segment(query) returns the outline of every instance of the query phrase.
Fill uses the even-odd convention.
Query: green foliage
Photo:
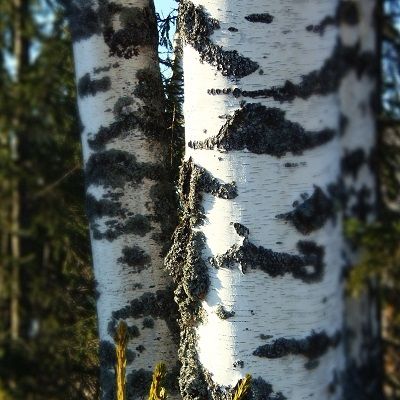
[[[400,220],[398,215],[390,212],[385,219],[366,225],[355,219],[348,220],[346,224],[346,233],[350,240],[360,248],[360,260],[357,266],[351,271],[349,283],[349,289],[356,295],[361,291],[365,284],[370,279],[377,279],[380,283],[381,290],[385,292],[394,288],[400,288]]]
[[[16,10],[10,7],[11,2],[0,2],[0,110],[0,211],[0,283],[1,287],[0,308],[0,393],[4,398],[36,400],[87,399],[98,399],[97,386],[98,365],[97,350],[98,346],[93,281],[90,264],[90,254],[87,225],[84,209],[84,184],[81,160],[71,45],[62,15],[57,11],[51,12],[43,2],[30,0],[24,13],[22,32],[25,47],[31,56],[17,71],[13,66]],[[19,266],[19,313],[21,324],[18,340],[10,340],[10,304],[13,263]],[[11,195],[13,187],[18,189],[20,208],[18,217],[20,229],[17,233],[21,248],[20,258],[16,259],[12,254],[10,242],[11,229],[10,212],[12,206]],[[46,20],[46,14],[54,17]]]

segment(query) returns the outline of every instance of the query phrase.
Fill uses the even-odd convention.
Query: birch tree
[[[243,1],[182,0],[180,6],[179,26],[183,49],[183,65],[185,77],[185,104],[186,154],[180,177],[181,221],[174,235],[174,244],[165,261],[177,285],[175,293],[180,313],[181,341],[179,355],[181,363],[180,387],[183,399],[229,398],[237,382],[248,372],[253,376],[251,390],[253,399],[340,399],[351,394],[351,376],[345,352],[346,333],[344,320],[345,308],[343,275],[346,267],[343,232],[343,210],[350,208],[347,189],[349,182],[344,180],[342,154],[357,149],[340,137],[345,121],[340,108],[345,106],[346,87],[339,91],[342,79],[357,74],[356,96],[369,96],[373,84],[366,73],[367,89],[359,89],[372,52],[370,39],[347,39],[346,29],[352,36],[363,13],[371,16],[372,2],[361,10],[356,2],[274,0],[267,2],[257,0]],[[373,140],[372,120],[368,117],[368,141],[363,145],[369,155]],[[350,99],[351,107],[358,107],[361,100]],[[352,129],[351,136],[356,140],[358,129]],[[370,186],[370,172],[365,172],[365,179]],[[365,182],[361,179],[356,185],[362,188]],[[362,27],[368,30],[369,17]]]
[[[168,361],[171,382],[168,388],[170,396],[174,396],[174,375],[176,371],[176,316],[170,282],[163,268],[163,260],[174,215],[173,198],[168,182],[168,175],[165,160],[167,156],[167,142],[163,120],[164,100],[157,54],[158,37],[153,0],[115,1],[98,0],[65,2],[72,34],[78,94],[78,103],[82,125],[82,141],[85,166],[87,193],[87,212],[89,217],[94,267],[98,293],[97,303],[100,341],[100,359],[102,374],[102,399],[114,399],[115,330],[121,319],[127,323],[130,338],[127,355],[127,399],[142,397],[149,387],[153,368],[161,360]]]
[[[344,1],[343,8],[347,10],[342,16],[341,39],[346,46],[358,46],[360,57],[354,60],[354,68],[350,69],[343,77],[340,88],[341,112],[341,138],[343,154],[341,164],[347,200],[344,209],[345,218],[354,218],[364,223],[372,223],[377,215],[377,183],[375,170],[377,163],[377,148],[376,116],[379,106],[379,98],[377,84],[379,72],[379,60],[377,52],[377,34],[376,30],[379,10],[379,2],[374,0]],[[348,369],[351,373],[352,391],[357,398],[366,398],[377,399],[381,397],[382,372],[379,317],[376,282],[370,280],[362,292],[355,296],[347,296],[345,309],[347,337],[346,345]],[[345,244],[344,254],[346,258],[347,270],[346,275],[350,275],[352,266],[360,260],[360,251],[350,242]]]

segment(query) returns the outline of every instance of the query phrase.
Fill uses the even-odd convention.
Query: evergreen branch
[[[153,373],[152,381],[150,389],[149,396],[148,400],[166,400],[167,396],[165,388],[161,386],[161,382],[162,380],[165,376],[166,371],[166,367],[164,363],[161,362],[157,364]]]
[[[126,362],[127,364],[126,355],[126,351],[128,339],[128,334],[127,325],[124,321],[120,321],[116,331],[115,338],[114,337],[116,348],[116,359],[115,372],[116,376],[117,396],[117,400],[126,400]]]
[[[250,389],[251,385],[251,376],[250,374],[246,374],[244,378],[238,381],[237,385],[235,387],[235,391],[233,396],[233,400],[243,400]]]

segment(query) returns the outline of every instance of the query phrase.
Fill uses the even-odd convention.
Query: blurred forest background
[[[87,222],[84,211],[84,184],[76,103],[71,43],[61,9],[50,0],[0,0],[0,400],[77,400],[98,398],[98,369],[95,294],[92,276]],[[385,385],[388,399],[400,399],[400,220],[399,216],[400,140],[400,1],[386,0],[382,2],[380,19],[381,69],[379,132],[379,175],[381,190],[381,212],[378,222],[368,226],[359,221],[348,221],[348,235],[363,248],[360,265],[354,271],[349,289],[356,293],[367,277],[373,276],[379,280],[385,356]],[[159,14],[161,61],[167,98],[167,111],[170,119],[175,121],[181,95],[175,79],[176,73],[171,63],[172,47],[170,39],[175,12]],[[178,164],[182,148],[182,129],[172,123],[171,137]]]

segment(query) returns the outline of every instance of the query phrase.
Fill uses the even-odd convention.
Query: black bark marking
[[[344,174],[352,175],[355,179],[361,167],[367,162],[367,158],[364,150],[360,148],[352,151],[346,151],[346,152],[341,161],[342,170]]]
[[[236,232],[239,236],[247,238],[249,235],[249,229],[243,225],[239,223],[233,223],[234,229],[235,227]]]
[[[100,34],[101,30],[100,25],[96,11],[93,8],[93,2],[89,1],[84,5],[76,4],[79,2],[72,0],[58,0],[64,6],[66,17],[69,23],[69,27],[73,41],[76,42],[87,39],[96,34]]]
[[[369,215],[373,213],[374,209],[374,205],[372,203],[372,194],[371,189],[364,185],[363,184],[362,188],[355,193],[356,198],[356,202],[351,208],[351,216],[355,217],[364,222],[366,222]]]
[[[140,370],[134,370],[127,375],[127,382],[126,386],[127,392],[127,400],[142,399],[146,397],[149,393],[153,374],[152,370],[138,369]],[[179,392],[179,388],[177,383],[177,379],[179,372],[179,364],[174,366],[169,366],[165,376],[161,382],[162,386],[166,388],[167,393],[175,395]],[[144,347],[139,347],[137,348],[143,351]]]
[[[246,149],[257,154],[268,154],[276,157],[280,157],[290,152],[296,155],[302,154],[306,150],[322,145],[330,141],[335,135],[335,131],[331,129],[327,129],[317,132],[306,131],[300,124],[291,122],[285,118],[285,112],[277,108],[268,108],[260,104],[256,104],[250,103],[235,112],[233,116],[222,126],[217,136],[209,138],[204,141],[189,142],[189,147],[196,149],[212,149],[216,148],[220,150],[242,150]]]
[[[83,6],[76,1],[64,0],[59,0],[65,8],[73,40],[78,41],[89,38],[93,35],[102,33],[105,43],[109,46],[109,55],[128,59],[139,54],[139,47],[149,45],[156,48],[158,41],[158,36],[154,5],[150,1],[150,6],[142,8],[136,7],[126,7],[111,1],[103,0],[99,0],[97,9],[95,11],[93,2],[89,1]],[[118,17],[121,28],[116,30],[114,27],[114,20]]]
[[[157,46],[158,35],[156,27],[155,13],[153,7],[146,7],[142,8],[136,7],[124,7],[113,2],[109,2],[102,0],[99,5],[98,12],[99,19],[101,26],[104,39],[109,48],[110,56],[114,56],[127,59],[131,58],[138,55],[140,46],[150,45],[154,47]],[[116,30],[113,25],[113,20],[118,14],[121,28]]]
[[[152,318],[148,317],[147,317],[143,319],[143,329],[153,329],[155,325],[154,320]]]
[[[232,311],[227,310],[223,305],[218,305],[217,310],[216,308],[216,313],[219,318],[225,320],[234,316],[235,314],[235,312],[231,310]]]
[[[336,348],[341,340],[341,332],[336,332],[333,336],[329,336],[326,332],[323,331],[318,333],[312,332],[310,336],[302,339],[294,339],[280,338],[275,340],[271,343],[265,344],[257,348],[253,353],[254,356],[262,357],[272,359],[280,358],[291,354],[304,356],[310,360],[313,360],[318,358],[325,354],[331,348]]]
[[[101,400],[115,400],[116,396],[116,380],[114,370],[103,367],[100,359],[100,379],[101,397],[100,395]]]
[[[90,222],[94,222],[95,219],[103,217],[103,216],[116,217],[124,214],[125,212],[120,202],[114,200],[104,199],[104,198],[97,200],[92,194],[88,193],[86,195],[86,213],[88,218]]]
[[[323,276],[325,267],[324,260],[324,251],[323,247],[319,246],[314,242],[308,241],[300,241],[296,244],[300,254],[294,255],[287,253],[274,252],[261,246],[256,246],[247,239],[248,230],[243,237],[243,243],[240,245],[234,245],[224,254],[213,257],[208,261],[216,268],[233,268],[235,264],[239,264],[243,273],[250,269],[259,269],[272,277],[277,277],[291,274],[295,279],[299,279],[306,283],[313,283],[320,282]]]
[[[142,100],[144,104],[136,104],[137,110],[133,112],[133,107],[135,102],[134,98],[129,96],[124,96],[118,99],[114,106],[113,111],[116,120],[107,127],[100,127],[99,131],[88,140],[89,146],[94,150],[103,150],[108,143],[114,139],[124,137],[130,134],[133,130],[137,129],[149,139],[161,141],[166,141],[167,137],[165,129],[165,120],[162,111],[164,107],[163,101],[164,97],[163,90],[159,73],[155,68],[140,69],[136,74],[138,81],[134,91],[135,96]]]
[[[221,72],[223,76],[228,76],[237,78],[241,78],[251,74],[258,69],[259,65],[254,61],[246,57],[242,56],[235,50],[227,51],[222,49],[222,47],[211,42],[210,37],[215,30],[220,29],[220,25],[218,21],[208,16],[202,6],[196,6],[192,3],[188,1],[184,1],[180,3],[180,14],[178,18],[178,25],[180,26],[184,41],[191,45],[195,50],[199,52],[201,60],[215,66],[217,70]]]
[[[346,133],[349,123],[349,118],[343,114],[342,115],[341,113],[339,122],[340,130],[340,135],[342,136]]]
[[[230,27],[227,29],[231,32],[238,32],[238,29],[234,27]]]
[[[108,66],[98,67],[93,68],[93,74],[98,74],[102,72],[106,72],[110,71],[111,67],[115,65],[113,65],[109,64]]]
[[[345,24],[350,26],[354,26],[358,24],[360,19],[359,10],[358,4],[354,1],[341,1],[338,6],[336,12],[335,16],[328,16],[324,18],[321,22],[316,25],[310,25],[306,27],[306,30],[311,32],[318,33],[323,36],[325,29],[329,26],[337,26],[340,24]]]
[[[130,234],[137,235],[143,237],[150,231],[152,230],[150,218],[141,214],[137,214],[122,221],[116,220],[109,220],[105,222],[107,229],[103,232],[98,229],[98,224],[94,223],[91,224],[94,239],[99,240],[105,239],[111,242],[117,239],[122,235]]]
[[[291,222],[299,232],[306,235],[323,227],[326,222],[331,218],[334,218],[335,214],[335,204],[333,199],[327,196],[321,188],[315,186],[313,195],[298,205],[297,201],[294,205],[295,209],[292,211],[284,214],[276,215],[277,218]]]
[[[274,392],[272,385],[264,380],[260,377],[252,379],[250,389],[250,400],[288,400],[281,392]]]
[[[283,86],[274,86],[270,88],[249,91],[236,88],[231,91],[232,95],[237,98],[241,97],[256,98],[271,98],[277,101],[284,102],[290,102],[297,98],[307,99],[313,95],[326,95],[335,92],[338,88],[343,77],[352,69],[356,72],[358,77],[361,77],[364,73],[374,77],[376,73],[376,55],[371,52],[365,52],[361,51],[361,46],[359,42],[352,46],[343,46],[339,40],[330,57],[326,59],[321,69],[313,71],[303,76],[299,85],[287,80]]]
[[[164,169],[162,165],[146,163],[141,163],[137,162],[136,158],[133,154],[119,150],[113,149],[92,154],[87,162],[85,170],[86,176],[86,182],[87,186],[92,184],[97,185],[102,185],[106,188],[122,188],[127,184],[138,184],[142,182],[145,177],[151,180],[160,180],[164,175]]]
[[[131,247],[123,247],[122,252],[123,256],[118,259],[118,263],[119,262],[128,266],[132,268],[135,273],[139,273],[143,270],[147,268],[151,263],[151,258],[144,250],[137,246],[133,246]]]
[[[173,288],[169,288],[165,290],[158,290],[155,292],[145,292],[139,297],[134,299],[126,306],[118,310],[112,312],[110,320],[108,323],[108,333],[113,336],[119,320],[125,320],[129,318],[137,319],[142,318],[151,317],[155,319],[163,319],[166,323],[176,343],[179,339],[178,316],[178,311],[174,299]],[[131,328],[135,331],[129,337],[136,337],[140,336],[140,331],[138,327],[135,326]]]
[[[274,337],[271,335],[260,334],[260,339],[263,340],[268,340]]]
[[[204,245],[204,237],[202,233],[193,229],[203,222],[204,214],[201,204],[203,191],[225,199],[237,197],[237,192],[235,184],[222,184],[208,173],[205,169],[196,166],[191,159],[182,164],[179,180],[179,191],[182,208],[181,213],[181,222],[174,233],[172,246],[165,260],[165,264],[176,285],[175,300],[178,305],[180,317],[181,338],[179,356],[182,366],[179,380],[181,389],[181,394],[184,399],[206,399],[222,393],[222,389],[214,383],[210,375],[202,366],[199,360],[197,350],[197,336],[195,328],[202,320],[204,316],[201,300],[205,297],[209,289],[210,282],[208,274],[208,268],[202,256],[202,252]]]
[[[273,22],[274,17],[271,15],[267,13],[264,13],[260,14],[252,14],[245,16],[245,19],[250,22],[257,23],[262,23],[269,24]]]
[[[310,360],[305,363],[304,366],[305,369],[310,370],[316,369],[319,365],[320,364],[319,360],[315,359],[311,360]]]
[[[79,97],[94,96],[99,92],[104,92],[108,91],[111,87],[111,80],[108,76],[98,79],[91,79],[90,75],[91,74],[87,73],[79,79],[78,84],[78,93]]]
[[[344,400],[358,399],[365,400],[383,400],[386,398],[382,392],[383,385],[382,366],[382,360],[377,350],[374,355],[370,355],[360,366],[355,360],[349,360],[346,369],[340,375],[341,379],[336,381],[336,386],[341,383],[344,395]],[[367,349],[362,349],[366,353],[371,353],[371,349],[376,349],[380,349],[381,345],[378,340],[370,344]]]

